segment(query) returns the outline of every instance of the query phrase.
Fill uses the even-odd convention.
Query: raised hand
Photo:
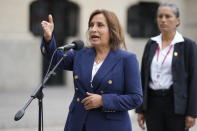
[[[47,41],[50,41],[52,38],[52,34],[54,29],[54,25],[53,18],[51,14],[49,14],[48,17],[48,21],[42,21],[41,23],[44,34],[42,35],[44,35],[44,39]]]

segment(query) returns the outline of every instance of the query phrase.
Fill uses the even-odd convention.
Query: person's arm
[[[50,57],[56,48],[56,44],[55,40],[53,36],[54,26],[53,18],[52,15],[49,15],[48,17],[48,21],[42,21],[41,24],[43,32],[43,37],[41,45],[41,50],[42,54],[50,58]]]
[[[189,55],[189,64],[188,62],[189,70],[189,82],[188,87],[189,85],[188,89],[189,87],[188,94],[189,92],[188,97],[188,107],[186,117],[185,124],[186,128],[192,128],[190,127],[194,126],[197,116],[197,94],[196,96],[197,88],[197,60],[196,62],[197,54],[197,46],[195,42],[191,41],[192,43],[188,51]]]
[[[124,83],[125,87],[122,88],[125,88],[125,94],[121,95],[115,94],[102,94],[102,107],[104,111],[107,110],[126,111],[133,109],[141,105],[142,101],[142,96],[141,81],[140,77],[139,68],[138,62],[135,55],[131,54],[128,54],[124,59],[124,76],[125,80]]]
[[[147,63],[147,55],[149,50],[150,40],[149,40],[146,45],[144,49],[141,63],[141,77],[142,85],[142,89],[144,89],[145,79],[145,70],[147,70],[146,61]],[[145,130],[145,119],[143,107],[143,103],[141,106],[136,109],[137,116],[137,120],[139,127],[143,130]]]
[[[142,58],[141,63],[141,73],[140,71],[141,75],[142,89],[144,92],[145,80],[145,72],[147,69],[147,63],[148,55],[147,57],[149,50],[151,42],[150,44],[150,40],[151,41],[150,39],[146,44],[145,48],[144,49]],[[137,114],[138,113],[143,114],[144,113],[143,108],[143,104],[140,105],[142,106],[140,106],[135,110]]]
[[[46,40],[45,42],[44,37],[41,44],[41,51],[44,56],[49,60],[51,60],[52,56],[52,55],[56,49],[57,48],[56,43],[56,39],[55,41],[54,35],[48,44],[47,42],[46,44]],[[71,50],[66,52],[67,54],[67,55],[59,65],[58,68],[64,69],[67,70],[73,70],[73,64],[75,55],[75,51],[74,50]],[[54,55],[52,63],[54,65],[60,60],[65,53],[63,50],[57,50]]]
[[[47,60],[51,60],[52,56],[52,55],[56,49],[57,48],[56,43],[56,41],[53,35],[54,25],[52,15],[49,15],[48,17],[48,21],[42,21],[41,23],[43,31],[43,39],[41,45],[41,51],[43,55],[47,58],[49,59]],[[58,67],[64,69],[68,70],[72,70],[73,68],[73,59],[75,55],[75,52],[73,51],[69,51],[68,50],[67,55],[64,59],[60,64]],[[52,64],[56,64],[62,57],[64,53],[62,50],[58,50],[54,55],[53,59]]]

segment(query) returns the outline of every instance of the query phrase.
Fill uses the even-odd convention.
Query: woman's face
[[[157,17],[157,23],[159,28],[161,32],[168,32],[175,31],[177,26],[180,22],[180,19],[176,17],[177,16],[173,13],[173,9],[171,7],[167,6],[162,6],[164,7],[160,7],[158,10]]]
[[[106,19],[103,14],[98,14],[94,16],[93,17],[91,21],[90,20],[89,31],[89,40],[91,44],[95,47],[102,46],[109,46],[109,41],[110,37],[109,33],[109,29]]]

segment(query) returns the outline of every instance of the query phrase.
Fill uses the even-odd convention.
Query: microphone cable
[[[56,48],[52,55],[48,68],[46,73],[42,81],[42,86],[44,86],[43,83],[49,72],[54,58],[55,53],[59,50]]]

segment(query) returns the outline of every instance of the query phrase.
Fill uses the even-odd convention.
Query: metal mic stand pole
[[[18,111],[15,115],[15,116],[14,120],[16,121],[20,120],[23,116],[27,107],[29,106],[32,101],[36,98],[38,99],[39,111],[38,126],[38,131],[43,131],[43,103],[42,98],[43,100],[43,94],[42,89],[43,89],[45,84],[48,80],[50,77],[55,75],[55,71],[56,69],[62,61],[67,55],[66,53],[64,54],[63,54],[61,58],[53,68],[47,75],[43,81],[39,86],[39,87],[35,89],[35,90],[32,94],[30,98],[26,104],[25,104],[23,108]]]

